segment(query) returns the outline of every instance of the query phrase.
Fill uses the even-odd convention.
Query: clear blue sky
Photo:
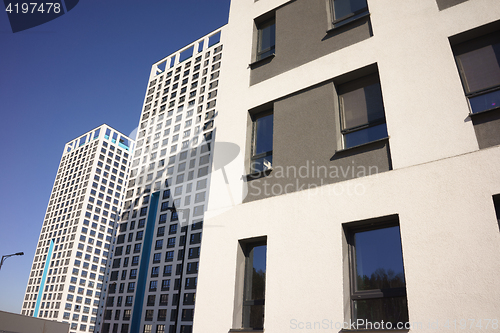
[[[27,281],[44,215],[62,152],[65,143],[104,122],[125,134],[131,133],[138,123],[151,64],[227,23],[230,0],[82,0],[74,9],[54,20],[34,28],[13,34],[6,13],[0,13],[0,256],[23,251],[25,256],[8,258],[0,271],[0,310],[20,313]]]

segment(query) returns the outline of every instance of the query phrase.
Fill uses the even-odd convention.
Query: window
[[[160,297],[159,305],[162,306],[167,306],[168,304],[168,294],[161,294]]]
[[[131,310],[124,310],[123,316],[123,320],[130,320],[131,316]],[[132,301],[130,301],[130,306],[132,303]],[[131,297],[133,296],[128,296]]]
[[[194,305],[195,301],[195,293],[186,293],[184,294],[183,305]]]
[[[132,264],[130,265],[134,266],[137,266],[139,263],[139,256],[133,256],[132,259]]]
[[[189,277],[191,278],[186,278],[185,283],[185,288],[186,290],[191,289],[196,289],[197,283],[197,278],[195,277]]]
[[[367,0],[329,0],[331,19],[333,28],[354,20],[367,14],[368,13]]]
[[[190,240],[190,244],[197,244],[201,243],[201,232],[199,233],[195,233],[191,234]]]
[[[245,263],[244,267],[243,307],[242,312],[242,327],[252,329],[263,329],[264,325],[265,282],[266,276],[266,264],[267,238],[262,238],[256,239],[249,241],[240,241],[244,256]]]
[[[167,309],[159,309],[158,312],[157,320],[160,321],[166,321],[167,315]],[[164,333],[164,325],[158,325],[157,328],[157,333],[160,332]],[[163,328],[162,330],[158,329],[162,326],[163,326]]]
[[[181,321],[191,321],[193,320],[194,310],[195,309],[182,309],[181,316]]]
[[[257,25],[257,46],[256,61],[263,59],[275,53],[275,38],[276,40],[275,31],[275,17],[265,21]]]
[[[250,166],[251,173],[255,173],[264,171],[272,167],[273,134],[273,114],[271,110],[257,115],[253,120],[252,149],[251,168]]]
[[[170,280],[162,280],[162,284],[161,289],[163,291],[168,291],[170,288]]]
[[[343,148],[346,149],[388,137],[381,88],[377,73],[367,76],[342,84],[338,86],[339,105],[341,120],[341,131],[343,138]]]
[[[380,322],[391,322],[394,328],[398,322],[408,322],[408,313],[404,272],[399,225],[397,219],[391,217],[389,220],[385,219],[379,222],[371,220],[368,224],[345,225],[346,238],[349,252],[349,261],[351,309],[351,321],[355,322],[358,319],[364,319],[367,328],[371,328],[369,323]]]
[[[455,45],[453,49],[457,65],[459,70],[466,96],[469,100],[470,108],[473,113],[495,109],[500,107],[500,35],[498,31],[491,34]]]
[[[154,314],[154,310],[146,310],[145,317],[145,321],[152,321],[153,319]],[[151,331],[152,330],[148,331],[151,332]],[[146,330],[145,331],[146,333]]]

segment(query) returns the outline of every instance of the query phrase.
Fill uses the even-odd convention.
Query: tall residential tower
[[[102,332],[155,332],[186,333],[191,332],[197,283],[198,263],[204,214],[208,198],[212,157],[212,144],[215,134],[216,101],[222,57],[221,30],[219,29],[161,60],[152,66],[143,108],[138,125],[137,145],[133,156],[130,176],[113,259]]]
[[[22,314],[30,316],[66,322],[70,322],[70,332],[93,332],[99,324],[99,313],[104,308],[104,286],[109,269],[114,239],[127,181],[134,142],[127,136],[106,125],[102,125],[66,143],[62,156],[41,230],[22,309]]]

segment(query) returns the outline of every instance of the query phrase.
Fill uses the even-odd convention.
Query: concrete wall
[[[273,171],[264,177],[248,177],[248,193],[244,201],[248,202],[276,195],[294,192],[304,188],[313,187],[339,182],[368,174],[389,171],[391,166],[389,148],[387,140],[340,152],[341,145],[336,142],[341,135],[339,122],[340,118],[335,108],[334,91],[334,85],[331,81],[297,93],[274,102]],[[250,141],[252,133],[250,129],[247,134]]]
[[[291,321],[295,319],[301,322],[331,320],[335,323],[346,320],[345,312],[349,299],[345,297],[346,283],[344,272],[343,223],[395,214],[399,214],[410,322],[426,324],[438,321],[443,325],[445,321],[461,318],[498,318],[500,288],[494,284],[500,268],[500,236],[493,203],[492,195],[500,193],[500,176],[494,167],[500,162],[499,147],[419,166],[406,168],[326,186],[240,205],[206,221],[201,258],[194,332],[222,332],[239,326],[233,318],[236,282],[238,239],[267,235],[267,262],[265,330],[283,332],[302,331],[292,329]],[[417,332],[436,332],[426,325]]]
[[[251,77],[251,84],[255,84],[287,71],[325,55],[339,50],[366,39],[372,36],[371,26],[369,16],[334,30],[328,31],[328,21],[325,0],[310,0],[306,1],[291,1],[275,11],[276,19],[276,41],[275,58],[252,65]]]
[[[0,331],[7,333],[67,333],[69,330],[69,324],[60,322],[52,321],[16,314],[0,311]]]
[[[467,1],[440,12],[436,0],[403,1],[368,0],[373,36],[301,64],[254,84],[251,80],[253,69],[249,67],[253,53],[254,19],[276,9],[278,27],[280,12],[308,1],[260,0],[232,1],[225,42],[225,70],[228,75],[220,85],[218,105],[221,115],[218,119],[217,143],[230,142],[240,147],[240,154],[221,170],[214,170],[212,181],[226,182],[226,186],[212,187],[206,217],[201,257],[194,332],[224,332],[242,327],[235,304],[238,282],[238,240],[267,235],[267,260],[265,330],[275,332],[299,331],[292,323],[321,322],[325,320],[342,323],[349,318],[348,279],[345,274],[346,254],[343,224],[392,215],[399,216],[410,322],[421,323],[418,332],[435,332],[434,322],[442,331],[447,320],[498,318],[500,288],[495,284],[500,268],[500,235],[492,197],[500,193],[500,149],[498,145],[483,149],[473,122],[448,37],[500,19],[500,9],[496,0]],[[296,161],[325,159],[329,148],[320,140],[318,149],[312,148],[322,134],[327,142],[335,137],[328,100],[335,104],[333,97],[325,97],[330,81],[373,64],[377,65],[383,96],[389,139],[391,170],[260,200],[247,200],[251,185],[245,181],[248,170],[248,117],[252,110],[273,103],[276,111],[273,154],[276,163],[292,163]],[[215,143],[214,164],[224,150]],[[326,26],[326,15],[318,15],[316,19]],[[287,149],[287,153],[280,153],[278,148]],[[373,157],[363,163],[378,161]]]

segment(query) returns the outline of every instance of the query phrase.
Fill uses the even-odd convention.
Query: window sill
[[[252,69],[257,66],[264,63],[264,62],[269,61],[273,58],[275,57],[275,53],[273,53],[263,58],[253,62],[249,64],[249,67]]]
[[[363,13],[358,16],[351,17],[342,21],[335,23],[329,23],[329,29],[327,30],[327,34],[332,32],[346,25],[359,20],[368,16],[370,16],[370,12],[366,11],[368,12]]]
[[[258,172],[249,174],[243,176],[243,178],[246,178],[246,181],[254,180],[268,176],[273,170],[273,168],[270,168],[263,171]]]
[[[389,137],[385,137],[374,141],[372,141],[344,149],[336,150],[334,155],[341,154],[355,150],[359,148],[361,148],[369,146],[373,144],[389,140]]]

